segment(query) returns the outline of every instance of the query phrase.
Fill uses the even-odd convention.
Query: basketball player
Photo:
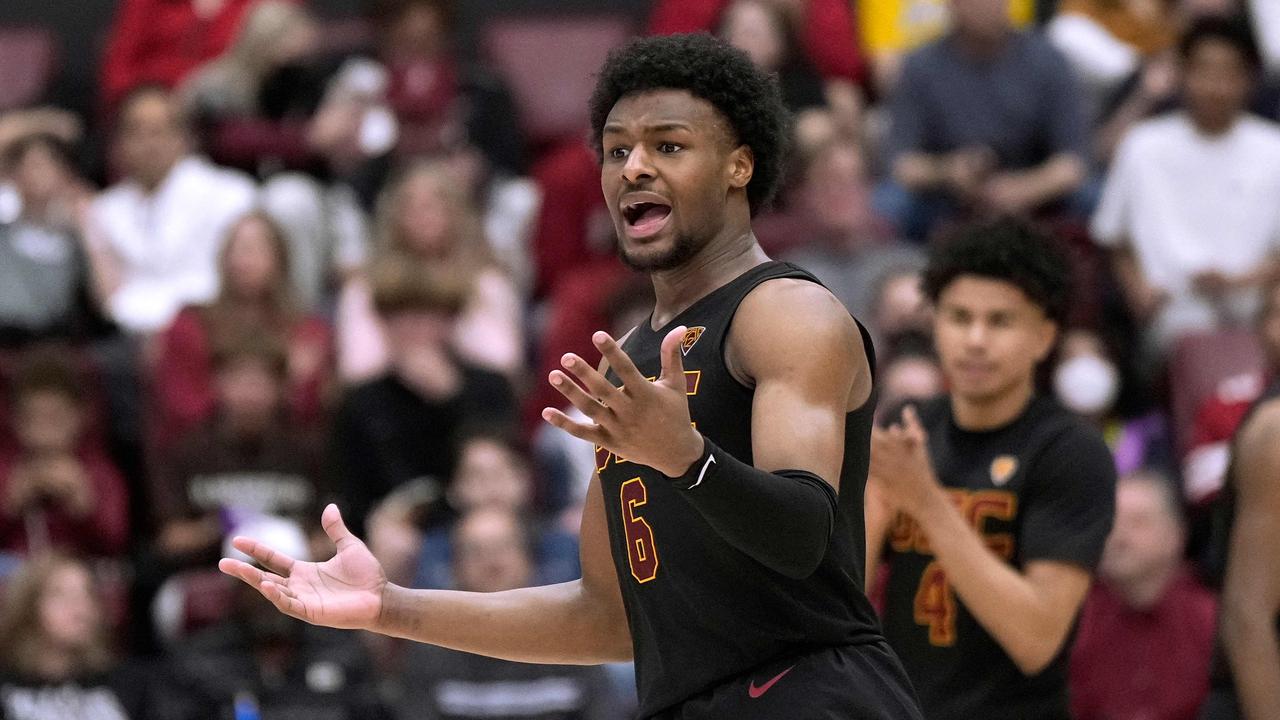
[[[1215,658],[1211,693],[1202,713],[1202,720],[1257,720],[1280,717],[1280,565],[1275,561],[1280,555],[1280,379],[1275,380],[1252,407],[1234,438],[1232,461],[1224,491],[1218,502],[1210,566],[1216,576],[1223,573],[1220,624],[1221,650]],[[1272,282],[1264,290],[1261,329],[1266,345],[1280,342],[1280,283]]]
[[[873,559],[885,544],[889,575],[883,619],[886,637],[905,665],[929,720],[1067,720],[1066,643],[1110,528],[1114,510],[1115,471],[1110,452],[1097,432],[1051,399],[1035,392],[1035,370],[1052,350],[1068,302],[1068,265],[1051,241],[1010,220],[970,226],[933,251],[924,276],[924,289],[935,308],[935,340],[950,394],[901,411],[898,423],[873,433],[867,519]]]
[[[346,529],[335,506],[326,507],[322,523],[337,546],[337,557],[320,564],[296,562],[244,537],[235,544],[268,570],[224,559],[221,568],[255,586],[284,613],[313,623],[365,629],[481,654],[525,662],[590,663],[635,659],[641,718],[910,720],[921,718],[904,671],[880,635],[874,613],[862,591],[865,539],[862,508],[874,398],[870,339],[837,300],[805,271],[767,258],[751,233],[751,216],[770,200],[780,175],[788,122],[775,83],[755,69],[746,56],[703,34],[642,39],[611,55],[600,75],[590,111],[601,158],[601,183],[625,262],[651,275],[657,300],[651,316],[619,342],[600,331],[592,339],[605,358],[600,372],[572,354],[548,378],[591,421],[579,423],[548,407],[545,420],[600,447],[580,531],[583,578],[566,584],[489,594],[409,590],[388,583],[373,556]]]

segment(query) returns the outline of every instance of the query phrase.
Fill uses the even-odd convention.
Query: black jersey
[[[837,512],[827,552],[816,573],[803,580],[792,579],[771,570],[728,544],[662,473],[600,450],[596,451],[611,545],[633,641],[640,716],[646,718],[766,663],[829,647],[872,643],[882,639],[874,613],[863,592],[865,549],[863,498],[869,459],[869,437],[875,398],[846,417],[846,441]],[[681,348],[691,415],[694,426],[723,451],[746,463],[752,463],[751,422],[753,391],[731,376],[724,359],[726,337],[740,301],[760,283],[777,278],[817,279],[789,263],[768,262],[750,270],[698,300],[657,331],[645,321],[624,341],[623,348],[642,374],[654,379],[661,373],[660,342],[678,324],[689,327]],[[872,357],[870,338],[862,330],[868,356]]]
[[[1016,420],[1001,428],[980,432],[964,431],[954,423],[950,399],[942,397],[919,404],[918,412],[929,439],[929,450],[937,477],[948,490],[957,508],[994,552],[1019,569],[1034,560],[1066,561],[1093,570],[1099,558],[1114,515],[1115,470],[1112,456],[1099,433],[1051,399],[1037,396]],[[1042,673],[1028,678],[959,600],[930,547],[926,529],[901,514],[893,523],[885,554],[890,568],[883,621],[885,634],[909,673],[927,719],[940,720],[1067,720],[1066,665],[1069,641]]]

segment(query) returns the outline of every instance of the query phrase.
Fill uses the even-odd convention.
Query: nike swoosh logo
[[[698,476],[697,481],[688,487],[687,490],[691,490],[699,486],[703,482],[706,473],[710,466],[716,462],[714,455],[709,455]]]
[[[757,687],[753,680],[749,685],[748,690],[748,694],[751,699],[757,699],[769,691],[772,687],[792,670],[795,666],[791,666],[786,669],[768,681],[764,685]]]

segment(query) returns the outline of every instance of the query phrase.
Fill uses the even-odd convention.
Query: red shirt
[[[216,402],[211,341],[199,309],[188,307],[180,312],[162,338],[162,351],[155,370],[154,385],[159,416],[157,440],[161,447],[169,447],[179,437],[212,416]],[[333,348],[331,331],[322,319],[303,316],[288,330],[286,340],[291,359],[301,348],[319,354],[322,359],[306,372],[297,372],[291,361],[290,385],[285,397],[292,419],[303,424],[312,425],[320,420],[323,412],[325,391],[333,372]]]
[[[0,550],[26,554],[36,540],[28,535],[29,531],[44,535],[51,547],[80,555],[97,556],[114,556],[124,552],[128,541],[128,505],[126,485],[120,473],[101,450],[87,447],[77,453],[92,489],[93,511],[85,518],[75,518],[56,505],[47,509],[41,514],[11,515],[7,507],[0,511]],[[0,459],[0,498],[7,497],[10,475],[21,459],[21,454],[7,453]]]
[[[202,64],[219,56],[230,46],[238,31],[242,17],[256,0],[224,0],[218,12],[207,18],[196,16],[194,0],[121,0],[117,12],[103,60],[102,81],[103,100],[110,108],[132,89],[142,84],[157,83],[173,88],[191,71]]]
[[[854,18],[848,0],[807,0],[803,27],[799,28],[800,40],[809,58],[824,77],[846,79],[859,84],[865,76],[866,66],[855,40],[857,35]],[[713,32],[725,8],[729,4],[728,0],[658,0],[650,19],[650,33],[658,35],[704,31]]]
[[[1083,608],[1070,666],[1071,709],[1076,720],[1194,720],[1209,689],[1209,665],[1213,654],[1217,600],[1213,594],[1195,581],[1189,571],[1182,571],[1155,606],[1145,611],[1131,609],[1104,582],[1095,583]]]

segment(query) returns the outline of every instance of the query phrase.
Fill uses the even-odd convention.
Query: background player
[[[1067,719],[1066,641],[1109,532],[1114,509],[1115,470],[1103,438],[1049,397],[1035,393],[1035,370],[1053,349],[1068,303],[1068,265],[1053,243],[1019,224],[1005,221],[969,226],[933,252],[924,276],[924,291],[935,306],[935,340],[951,394],[902,411],[900,423],[874,433],[868,499],[868,526],[873,559],[883,546],[890,569],[884,616],[885,635],[907,668],[929,720]]]
[[[549,380],[593,421],[582,425],[549,408],[544,419],[601,447],[583,518],[581,581],[491,594],[410,590],[390,584],[364,544],[348,532],[335,506],[326,507],[322,520],[339,553],[323,564],[297,562],[246,538],[235,543],[269,571],[228,559],[220,567],[254,586],[284,613],[318,624],[365,629],[516,661],[574,663],[636,659],[641,716],[671,718],[919,718],[904,671],[884,642],[862,590],[864,552],[862,506],[873,398],[869,339],[838,301],[803,270],[767,259],[751,231],[751,215],[769,201],[779,177],[787,122],[776,87],[742,55],[705,35],[641,39],[609,57],[592,100],[593,128],[602,152],[601,182],[625,262],[651,274],[657,299],[653,315],[626,339],[624,349],[603,332],[593,338],[620,387],[573,354]]]

